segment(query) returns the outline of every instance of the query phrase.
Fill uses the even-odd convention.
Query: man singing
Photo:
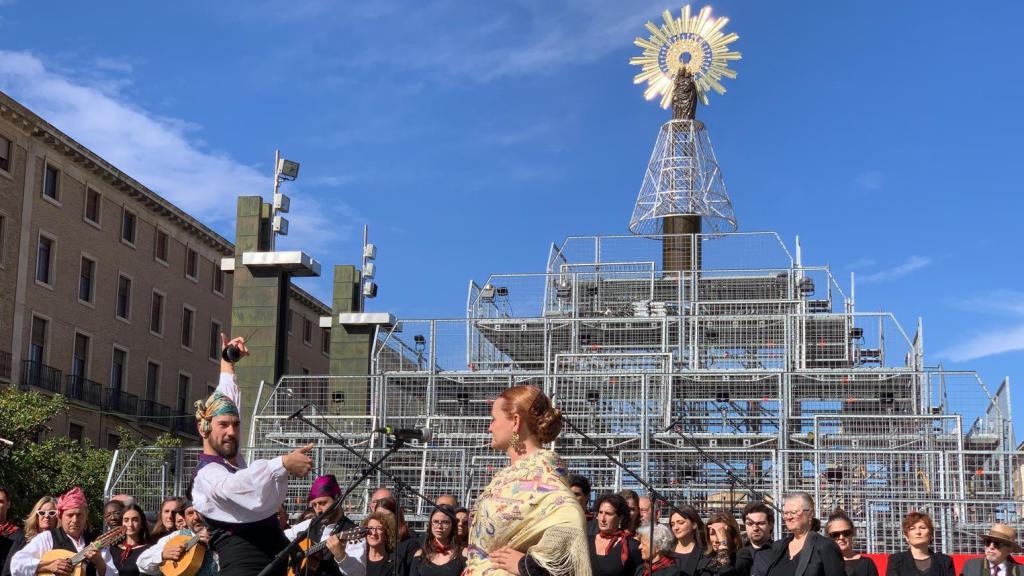
[[[234,364],[222,359],[220,380],[217,390],[205,400],[196,402],[197,429],[203,440],[203,452],[200,456],[192,491],[194,507],[210,527],[210,543],[218,558],[221,576],[254,576],[269,564],[277,553],[287,546],[288,541],[277,520],[277,511],[285,500],[289,474],[300,477],[307,475],[312,467],[312,459],[306,454],[313,448],[312,444],[269,460],[257,460],[247,465],[239,455],[241,393],[235,381]],[[229,340],[222,334],[222,347],[235,346],[243,358],[249,354],[243,338]],[[287,567],[283,564],[271,574],[284,576]]]

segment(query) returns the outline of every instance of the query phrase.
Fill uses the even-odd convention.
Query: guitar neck
[[[200,534],[196,534],[184,545],[184,550],[187,551],[194,547],[198,543],[200,542],[201,538]]]

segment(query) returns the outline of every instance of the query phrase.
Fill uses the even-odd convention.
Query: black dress
[[[631,576],[636,573],[637,567],[642,564],[639,544],[635,538],[626,537],[615,544],[606,555],[599,555],[596,550],[595,537],[588,537],[588,545],[590,552],[591,567],[593,576]],[[627,557],[624,563],[622,560],[622,545],[628,546]]]
[[[854,560],[844,560],[844,568],[847,576],[878,576],[877,568],[874,562],[868,558],[863,556]]]
[[[687,553],[680,553],[673,551],[668,554],[674,558],[682,576],[696,576],[698,573],[698,568],[704,555],[704,550],[699,544],[695,544],[692,550]]]
[[[410,576],[459,576],[465,568],[466,560],[461,554],[455,554],[447,563],[439,565],[432,562],[424,556],[414,558],[411,567]]]
[[[124,549],[120,546],[111,547],[110,551],[114,564],[118,571],[119,576],[140,576],[141,573],[137,566],[137,561],[142,552],[148,549],[149,544],[143,544],[132,548],[130,553],[127,558],[123,558]]]

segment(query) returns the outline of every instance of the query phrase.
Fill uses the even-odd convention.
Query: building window
[[[193,341],[193,335],[195,311],[188,307],[184,307],[182,313],[181,346],[185,348],[191,349]]]
[[[116,316],[121,319],[126,320],[130,320],[131,295],[132,289],[132,280],[124,275],[119,275],[118,284],[116,304]]]
[[[90,222],[99,225],[101,216],[102,200],[100,193],[92,188],[87,188],[86,193],[85,219]]]
[[[326,355],[330,355],[331,333],[331,328],[321,328],[321,352]]]
[[[43,195],[55,201],[59,202],[60,186],[59,188],[60,172],[57,168],[47,164],[44,171],[43,190]]]
[[[312,322],[308,317],[302,316],[303,326],[303,342],[308,345],[311,345],[312,339],[312,335],[313,329]]]
[[[222,271],[218,265],[214,265],[212,280],[213,284],[212,289],[215,294],[222,295],[224,294],[224,290],[225,274],[223,270]]]
[[[107,444],[106,448],[109,450],[114,450],[119,448],[120,442],[120,437],[116,434],[108,432],[107,435]]]
[[[163,294],[154,291],[152,296],[151,319],[150,331],[157,335],[163,335],[164,300],[165,299]]]
[[[177,412],[181,414],[187,414],[188,400],[189,391],[191,379],[190,376],[184,373],[179,373],[177,392]]]
[[[83,255],[81,259],[80,270],[80,279],[78,297],[79,301],[92,304],[94,301],[94,281],[96,265],[95,261]]]
[[[71,375],[76,379],[82,379],[87,377],[88,373],[88,366],[90,343],[90,338],[84,334],[76,333],[74,338],[73,355],[71,369]]]
[[[136,238],[136,230],[137,218],[135,214],[124,208],[122,216],[121,237],[122,241],[134,247]]]
[[[216,321],[211,321],[209,337],[209,348],[208,355],[211,360],[219,360],[221,353],[221,343],[220,334],[222,330],[222,325]]]
[[[37,316],[33,316],[32,323],[32,330],[30,340],[28,359],[32,362],[38,365],[43,364],[46,358],[46,350],[48,323],[46,319]]]
[[[119,391],[125,387],[125,379],[127,360],[127,351],[123,349],[115,347],[113,351],[110,380],[110,388]]]
[[[164,231],[156,228],[155,237],[154,258],[159,262],[167,265],[168,259],[169,235]]]
[[[158,397],[160,374],[160,365],[154,362],[150,361],[147,364],[146,395],[146,399],[152,401],[156,401]]]
[[[53,261],[55,242],[52,238],[46,236],[40,235],[37,248],[36,277],[36,281],[48,286],[52,286]]]
[[[198,278],[198,254],[193,248],[186,248],[185,271],[185,276],[190,279],[195,280]]]
[[[0,135],[0,170],[7,172],[11,172],[12,141]]]
[[[84,430],[82,425],[71,422],[69,426],[68,434],[71,440],[81,446],[83,444]]]

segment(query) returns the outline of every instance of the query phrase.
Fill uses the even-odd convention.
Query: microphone
[[[377,433],[382,433],[393,437],[398,440],[408,441],[409,440],[416,440],[425,443],[430,441],[432,437],[432,431],[428,428],[416,429],[398,428],[398,429],[387,426],[373,430]]]
[[[307,403],[295,412],[290,415],[286,420],[292,420],[301,416],[303,412],[306,408],[310,407],[310,404]]]

